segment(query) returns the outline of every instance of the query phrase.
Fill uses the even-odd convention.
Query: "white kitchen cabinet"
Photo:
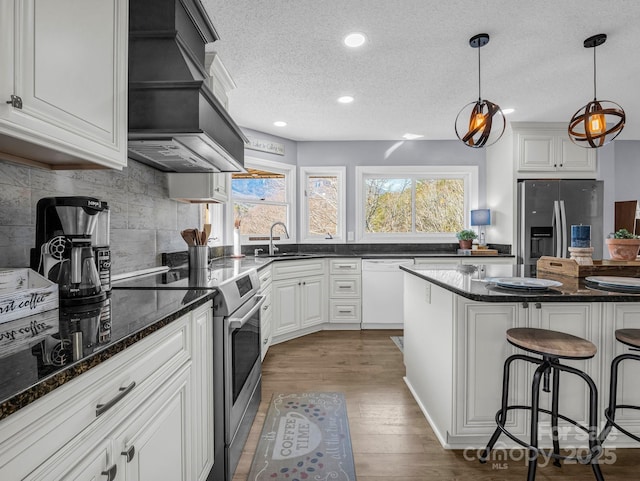
[[[212,353],[212,335],[199,339],[205,333],[211,334],[212,306],[209,302],[147,337],[0,422],[0,479],[18,479],[30,481],[59,480],[109,479],[103,473],[118,473],[118,479],[141,479],[204,480],[213,464]],[[159,467],[163,474],[153,477]]]
[[[260,287],[261,294],[265,299],[265,300],[261,309],[261,333],[262,339],[261,358],[263,361],[271,344],[273,335],[272,323],[273,315],[273,299],[271,283],[271,267],[267,266],[259,271]]]
[[[512,123],[514,135],[515,158],[517,159],[517,173],[552,173],[557,176],[566,173],[568,177],[576,174],[583,175],[587,174],[596,175],[596,149],[582,148],[572,143],[568,136],[566,124],[526,123]]]
[[[496,427],[495,415],[500,406],[504,360],[513,353],[527,353],[510,345],[506,339],[506,330],[512,327],[533,327],[566,332],[592,341],[599,350],[594,358],[580,361],[562,359],[561,364],[573,366],[586,372],[597,386],[599,399],[599,423],[603,425],[603,412],[609,397],[609,375],[611,359],[629,348],[615,341],[614,332],[621,327],[640,328],[640,303],[583,303],[561,302],[535,303],[500,303],[472,301],[411,274],[405,274],[405,337],[404,352],[407,383],[421,406],[442,445],[450,449],[483,448]],[[582,379],[568,373],[561,373],[560,390],[560,413],[584,424],[587,420],[589,401],[587,387]],[[517,361],[511,365],[510,404],[529,404],[532,378],[536,365]],[[620,402],[637,405],[640,396],[640,387],[636,381],[640,367],[631,361],[622,370],[619,390]],[[528,414],[522,411],[509,411],[506,427],[513,433],[526,439],[528,431]],[[583,432],[578,432],[566,422],[560,421],[565,446],[585,446]],[[633,432],[640,433],[640,412],[624,409],[617,418]],[[637,447],[636,443],[614,431],[608,446]],[[550,445],[550,424],[547,415],[541,418],[540,438],[543,445]],[[541,407],[550,409],[550,394],[540,391]],[[516,445],[503,436],[500,440],[507,446]]]
[[[324,259],[315,259],[311,260],[276,262],[273,267],[272,295],[273,303],[273,311],[272,326],[274,342],[278,342],[312,332],[318,329],[318,326],[327,321],[328,300],[327,284]]]
[[[362,290],[361,267],[361,259],[357,258],[333,258],[329,260],[329,322],[332,324],[339,324],[346,328],[349,324],[359,329],[362,318]]]
[[[226,203],[229,199],[230,174],[226,173],[167,173],[169,190],[169,197],[175,200],[190,203]]]
[[[0,77],[0,159],[60,169],[79,168],[123,168],[127,162],[127,90],[128,0],[55,0],[47,1],[25,0],[5,0],[0,5],[0,63],[3,67]]]

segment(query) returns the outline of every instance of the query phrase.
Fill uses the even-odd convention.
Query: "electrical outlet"
[[[347,234],[347,240],[350,241],[354,241],[354,233],[353,231],[349,231]]]

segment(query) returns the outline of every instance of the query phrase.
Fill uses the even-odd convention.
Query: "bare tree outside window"
[[[453,233],[462,229],[464,222],[464,180],[458,178],[448,179],[438,178],[434,179],[394,178],[366,178],[365,183],[365,233]]]
[[[309,235],[324,236],[328,234],[334,237],[337,233],[338,215],[338,178],[334,176],[308,175],[306,183],[305,194],[307,198],[308,208]]]
[[[268,236],[271,225],[275,222],[280,221],[286,224],[288,217],[288,206],[286,202],[286,179],[284,174],[247,168],[248,173],[232,174],[232,194],[234,202],[234,220],[240,220],[240,234],[248,236]]]

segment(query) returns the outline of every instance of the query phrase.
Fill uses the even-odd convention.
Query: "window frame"
[[[459,178],[463,180],[465,196],[463,209],[464,214],[463,223],[465,227],[469,225],[470,211],[478,207],[478,166],[470,165],[453,166],[433,165],[426,166],[356,166],[355,201],[356,242],[373,243],[420,242],[437,243],[458,242],[455,233],[366,233],[364,224],[366,195],[365,180],[372,177],[383,178],[409,178],[413,179],[438,178]],[[412,199],[416,196],[412,186]],[[415,215],[412,200],[412,216]]]
[[[289,235],[289,239],[283,238],[277,241],[280,244],[292,244],[297,242],[296,207],[296,166],[294,165],[271,161],[253,157],[245,157],[244,168],[254,168],[259,170],[263,170],[285,175],[285,180],[286,190],[284,203],[287,207],[287,218],[286,222]],[[235,200],[233,194],[232,178],[231,177],[229,188],[229,199],[226,210],[226,228],[225,239],[233,240],[234,216],[234,208]],[[243,234],[240,239],[242,245],[261,245],[268,244],[269,240],[249,240],[249,236]],[[269,231],[265,234],[269,237]],[[270,204],[268,201],[264,204]]]
[[[346,243],[346,238],[346,166],[321,166],[315,167],[309,166],[299,167],[299,195],[301,208],[300,217],[300,243]],[[330,240],[322,236],[314,236],[309,233],[309,211],[308,198],[306,192],[307,180],[309,176],[336,176],[338,183],[338,194],[337,225],[336,234]]]

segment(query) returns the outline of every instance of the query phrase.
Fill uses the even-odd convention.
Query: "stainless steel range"
[[[259,278],[254,268],[243,273],[229,277],[218,285],[218,293],[214,299],[214,441],[215,450],[214,467],[207,481],[231,481],[261,400],[261,348],[260,313],[264,298],[259,295]]]

